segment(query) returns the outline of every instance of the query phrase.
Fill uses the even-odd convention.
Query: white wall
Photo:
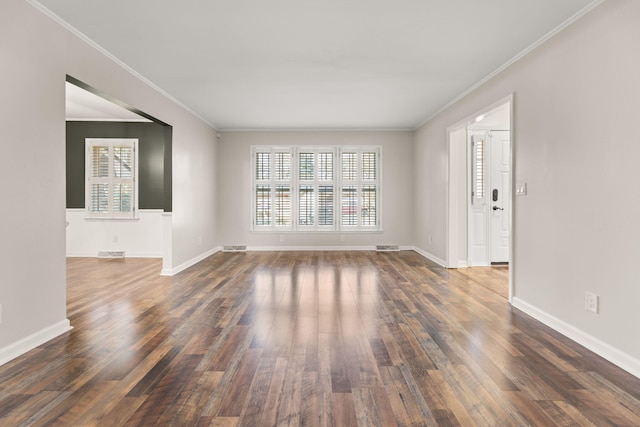
[[[416,168],[417,180],[425,185],[416,187],[416,219],[417,245],[445,257],[446,195],[446,128],[514,92],[514,129],[515,181],[528,183],[528,195],[515,198],[514,221],[514,304],[640,376],[640,343],[636,330],[640,317],[636,302],[640,299],[640,274],[635,264],[640,257],[640,198],[636,186],[640,179],[640,139],[634,127],[640,113],[640,58],[638,54],[640,1],[609,0],[599,7],[420,128],[416,133],[415,164],[427,163],[424,168]],[[584,291],[594,292],[600,296],[600,314],[593,314],[584,310]],[[429,234],[434,236],[432,245],[425,239]]]
[[[67,224],[66,231],[66,257],[96,257],[99,251],[125,251],[125,257],[140,257],[163,258],[163,210],[139,210],[139,217],[135,220],[98,220],[86,219],[86,209],[66,209],[66,216]]]
[[[261,248],[282,247],[345,247],[372,246],[378,244],[397,244],[403,246],[413,246],[412,226],[413,220],[413,193],[412,132],[227,132],[222,135],[220,146],[220,162],[218,166],[220,173],[219,195],[220,195],[219,226],[220,240],[223,245],[244,245]],[[251,192],[251,167],[250,148],[254,145],[382,145],[382,185],[383,209],[382,216],[383,232],[375,233],[342,233],[338,232],[322,233],[278,233],[250,232]],[[340,238],[341,234],[346,238],[343,242]],[[282,234],[284,242],[279,241]]]
[[[66,329],[65,216],[65,75],[70,75],[129,104],[173,126],[173,181],[172,250],[172,266],[180,265],[216,247],[216,145],[215,130],[40,12],[23,0],[3,0],[0,4],[0,55],[3,65],[0,69],[0,114],[3,134],[0,143],[5,161],[0,169],[0,178],[5,184],[0,221],[0,267],[3,279],[0,283],[0,299],[2,317],[0,325],[0,362]]]

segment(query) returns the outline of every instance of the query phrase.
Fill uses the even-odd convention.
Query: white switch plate
[[[523,196],[527,194],[527,184],[525,183],[516,183],[516,195],[519,196]]]

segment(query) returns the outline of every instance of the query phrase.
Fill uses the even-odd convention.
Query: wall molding
[[[219,246],[203,253],[175,267],[169,269],[163,268],[160,274],[162,276],[173,276],[181,272],[203,260],[216,253],[221,251],[223,247]]]
[[[125,250],[125,258],[163,258],[163,253],[159,252],[154,252],[150,253],[144,252],[131,252]],[[99,253],[95,252],[67,252],[66,257],[91,258],[97,258]]]
[[[269,251],[273,252],[282,251],[376,251],[376,245],[360,245],[356,246],[248,246],[246,251]],[[413,250],[413,247],[409,246],[399,246],[399,250]]]
[[[583,8],[537,40],[493,71],[460,94],[441,107],[417,125],[411,130],[416,131],[440,114],[476,90],[494,77],[501,73],[508,68],[530,53],[578,20],[605,1],[606,0],[593,0]]]
[[[447,264],[446,261],[439,258],[432,254],[417,247],[413,247],[412,250],[413,250],[424,257],[434,262],[442,267],[446,268]]]
[[[512,306],[524,312],[549,327],[562,334],[633,375],[640,379],[640,360],[639,360],[601,340],[546,312],[514,296],[512,302]]]
[[[52,339],[72,329],[69,319],[66,319],[55,324],[43,329],[1,349],[0,350],[0,366],[30,351]]]
[[[91,47],[128,72],[136,78],[178,106],[196,117],[215,130],[218,130],[215,125],[197,113],[189,107],[142,75],[96,42],[48,9],[36,0],[27,0],[25,1],[49,18]],[[119,101],[118,105],[122,106],[123,102]],[[108,99],[113,102],[113,99]]]

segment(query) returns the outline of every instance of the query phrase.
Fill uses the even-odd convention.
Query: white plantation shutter
[[[253,204],[254,208],[252,224],[252,228],[258,230],[291,230],[293,222],[292,217],[293,200],[291,179],[292,163],[292,154],[290,148],[278,148],[262,147],[253,150],[254,178]]]
[[[380,178],[379,176],[381,152],[379,147],[355,147],[341,149],[341,190],[340,195],[341,217],[342,230],[357,230],[376,229],[380,228],[379,214],[380,210],[379,199]]]
[[[380,229],[380,147],[357,147],[353,148],[304,146],[291,147],[253,146],[252,151],[253,172],[252,213],[252,231],[333,231],[338,230],[363,231]]]
[[[483,137],[473,136],[473,154],[472,152],[473,159],[472,166],[473,170],[472,177],[473,181],[472,186],[473,203],[483,203],[485,196],[486,166],[485,149],[485,141]]]
[[[137,169],[136,158],[137,139],[86,139],[85,144],[87,151],[86,173],[87,178],[86,203],[87,217],[108,219],[123,218],[136,218],[137,205],[136,182]]]
[[[297,149],[298,169],[298,230],[335,230],[334,209],[334,187],[335,183],[334,168],[335,148],[302,147]]]

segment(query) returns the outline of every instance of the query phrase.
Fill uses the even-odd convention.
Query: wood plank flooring
[[[302,426],[528,426],[640,426],[640,381],[510,306],[506,299],[506,269],[445,270],[411,251],[401,252],[279,252],[219,253],[174,277],[160,277],[161,261],[144,259],[106,260],[68,259],[68,315],[74,329],[0,368],[0,425],[5,426]]]

